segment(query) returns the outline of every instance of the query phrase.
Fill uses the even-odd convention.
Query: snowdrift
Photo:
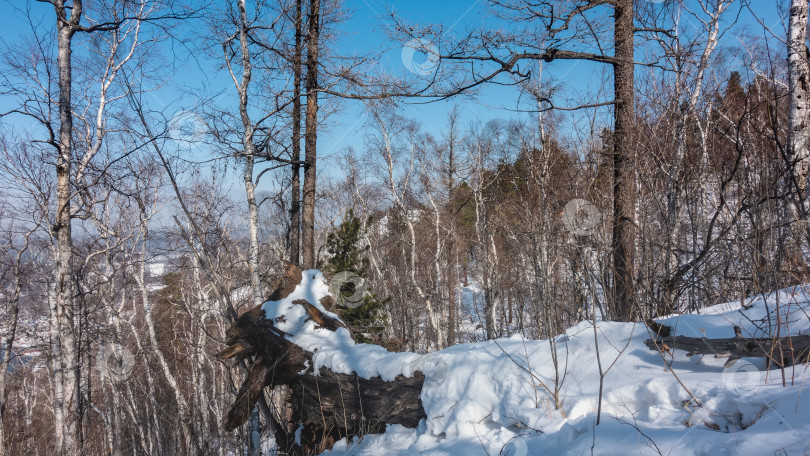
[[[337,319],[319,303],[331,293],[321,272],[309,270],[292,293],[282,300],[268,302],[262,307],[268,319],[283,317],[277,325],[294,343],[313,353],[314,373],[324,367],[334,372],[388,380],[421,372],[426,376],[420,397],[427,416],[415,430],[390,424],[384,433],[340,440],[327,455],[494,455],[597,454],[758,455],[767,454],[810,455],[810,395],[803,393],[808,364],[799,364],[785,369],[765,371],[763,359],[743,358],[726,365],[727,360],[706,356],[687,356],[682,350],[662,354],[647,348],[643,342],[651,336],[644,324],[602,322],[583,321],[552,340],[528,340],[517,336],[485,342],[457,345],[431,354],[391,353],[380,347],[355,343],[345,328],[332,331],[317,327],[294,302],[303,298]],[[736,324],[747,338],[775,335],[778,310],[781,336],[807,334],[810,328],[810,288],[796,287],[738,302],[717,305],[700,313],[657,319],[673,329],[673,335],[714,338],[733,337]],[[604,374],[600,425],[595,425],[599,403],[600,360]],[[558,353],[557,376],[552,358],[553,345]],[[697,407],[686,388],[701,401]],[[552,395],[557,389],[559,403]]]

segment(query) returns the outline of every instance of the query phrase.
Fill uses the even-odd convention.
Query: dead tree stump
[[[335,442],[345,437],[351,440],[354,436],[383,432],[387,424],[399,424],[409,427],[416,427],[421,419],[427,418],[420,399],[424,376],[416,371],[413,377],[398,376],[394,381],[384,381],[379,377],[367,379],[354,374],[336,373],[322,367],[316,376],[313,372],[312,353],[295,344],[290,336],[277,326],[284,318],[267,319],[262,305],[242,314],[227,331],[226,348],[218,355],[222,359],[229,359],[238,362],[245,359],[253,359],[247,377],[242,384],[224,422],[225,430],[232,430],[245,423],[265,387],[287,386],[283,415],[290,418],[274,422],[276,442],[286,454],[313,455],[332,448]],[[299,298],[291,304],[302,306],[308,318],[319,328],[335,331],[346,326],[343,322],[325,313],[308,301]],[[271,297],[270,301],[278,301],[288,297],[302,281],[302,270],[288,263],[285,276]],[[328,296],[319,303],[330,310],[334,304]]]

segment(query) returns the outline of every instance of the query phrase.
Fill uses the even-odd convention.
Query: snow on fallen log
[[[254,360],[223,425],[229,431],[245,423],[265,387],[287,386],[286,423],[275,423],[276,442],[290,454],[316,454],[332,447],[337,440],[363,434],[382,432],[389,423],[414,428],[426,416],[419,396],[426,377],[410,368],[418,355],[410,353],[392,353],[379,346],[356,343],[347,327],[335,313],[331,312],[334,302],[322,273],[316,270],[303,271],[288,263],[286,273],[279,286],[267,302],[242,315],[227,331],[226,348],[218,356],[238,362],[250,357]]]
[[[713,355],[717,358],[730,358],[729,361],[747,357],[758,357],[765,358],[771,367],[785,367],[800,363],[810,362],[810,335],[801,335],[781,337],[743,337],[739,327],[734,326],[735,337],[729,338],[721,338],[691,337],[680,335],[670,336],[671,328],[648,319],[647,324],[654,333],[660,335],[655,338],[645,340],[645,344],[652,350],[668,351],[674,349],[687,351],[687,356],[699,355]]]

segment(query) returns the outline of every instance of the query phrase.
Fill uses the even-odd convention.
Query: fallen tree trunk
[[[398,376],[392,382],[384,381],[379,377],[367,379],[354,374],[336,373],[322,367],[316,376],[313,372],[312,353],[295,344],[278,326],[285,321],[283,316],[268,320],[261,305],[239,317],[227,332],[226,349],[219,354],[220,358],[238,361],[251,357],[253,361],[247,377],[242,384],[224,423],[225,430],[232,430],[245,423],[265,387],[284,387],[284,405],[273,424],[277,444],[286,454],[303,455],[318,454],[329,449],[340,439],[384,431],[386,424],[399,424],[413,428],[426,416],[419,397],[425,377],[417,372],[411,377]],[[329,315],[305,299],[298,299],[291,303],[302,307],[308,317],[316,326],[334,332],[341,328],[348,330],[343,322]],[[302,270],[288,263],[286,274],[269,300],[278,301],[288,297],[302,280]],[[334,303],[328,295],[319,302],[327,310],[334,308]]]
[[[292,386],[291,423],[298,423],[299,428],[292,429],[293,433],[285,432],[287,451],[293,450],[293,454],[318,454],[333,447],[335,442],[345,437],[350,441],[355,436],[384,432],[387,424],[400,424],[407,427],[416,427],[426,416],[419,397],[425,377],[418,373],[410,378],[399,376],[392,382],[386,382],[379,378],[365,379],[356,375],[337,374],[321,368],[320,376],[300,375]]]
[[[713,355],[718,358],[725,358],[738,359],[744,357],[759,357],[766,358],[768,362],[768,367],[786,367],[796,364],[810,362],[810,335],[804,335],[776,338],[743,338],[740,328],[735,326],[734,329],[736,336],[732,338],[726,338],[708,339],[704,337],[670,336],[647,339],[644,343],[653,350],[669,351],[675,349],[687,351],[687,356],[698,354],[705,355]],[[670,334],[670,328],[655,322],[652,326],[649,320],[646,324],[657,334]]]

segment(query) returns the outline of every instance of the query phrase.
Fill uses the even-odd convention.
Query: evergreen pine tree
[[[337,313],[350,328],[359,342],[378,343],[386,323],[382,310],[389,298],[381,300],[366,287],[369,259],[365,256],[368,246],[360,247],[365,231],[360,220],[350,208],[341,224],[327,236],[328,265],[325,269],[328,275],[341,282],[339,292],[340,296],[336,296],[338,304]]]

